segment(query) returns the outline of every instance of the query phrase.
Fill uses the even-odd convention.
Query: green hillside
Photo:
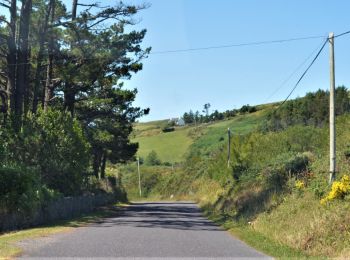
[[[183,161],[191,145],[197,146],[204,149],[200,150],[208,152],[220,146],[227,138],[227,128],[231,129],[232,135],[236,135],[245,134],[257,127],[264,117],[267,108],[251,114],[239,115],[231,119],[204,124],[196,126],[192,125],[183,127],[176,127],[174,132],[163,133],[161,129],[167,124],[167,120],[163,120],[144,123],[139,123],[135,125],[133,142],[139,142],[139,147],[138,156],[144,158],[153,150],[155,151],[162,162],[168,162],[173,163]]]
[[[189,147],[193,142],[193,139],[189,136],[189,132],[190,128],[179,128],[175,130],[177,131],[166,133],[162,133],[161,130],[154,132],[150,135],[137,137],[132,140],[134,142],[139,142],[139,147],[138,156],[145,158],[153,149],[157,154],[162,162],[168,162],[173,163],[182,161],[184,155],[187,151]]]
[[[269,107],[267,108],[251,114],[240,115],[233,118],[229,120],[221,121],[205,126],[200,135],[193,144],[192,149],[199,151],[203,154],[208,154],[212,151],[218,148],[227,142],[227,129],[230,128],[231,134],[233,136],[237,136],[246,134],[256,129],[266,116],[266,113],[269,109]]]

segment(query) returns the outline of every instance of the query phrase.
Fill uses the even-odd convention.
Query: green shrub
[[[41,205],[61,196],[60,194],[41,185],[38,172],[29,168],[17,166],[0,167],[0,215],[11,212],[24,212],[28,214],[33,212]]]
[[[113,186],[117,186],[117,177],[113,175],[107,175],[107,179],[109,183]]]
[[[8,128],[5,138],[7,140],[8,154],[6,158],[6,163],[16,162],[20,161],[24,166],[36,168],[40,174],[42,184],[47,185],[48,188],[56,190],[66,195],[70,195],[79,194],[86,175],[89,162],[89,145],[84,136],[82,129],[77,121],[68,113],[52,110],[46,112],[40,111],[37,116],[31,115],[27,117],[21,132],[16,134]]]
[[[287,174],[283,171],[279,169],[267,169],[263,172],[263,176],[265,183],[264,182],[265,185],[264,186],[271,190],[278,192],[282,190],[283,190],[284,187],[288,179],[287,178]]]
[[[167,133],[167,132],[171,132],[175,131],[175,128],[173,127],[164,127],[163,129],[162,127],[162,132]]]
[[[309,161],[308,155],[304,153],[305,154],[298,154],[286,162],[285,167],[286,173],[287,171],[290,175],[291,176],[297,176],[301,174],[306,172],[308,167]]]
[[[158,156],[156,152],[153,149],[148,155],[146,158],[145,163],[147,165],[152,166],[157,165],[161,165],[161,161]]]

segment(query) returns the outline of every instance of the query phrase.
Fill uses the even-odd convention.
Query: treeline
[[[288,101],[281,106],[275,109],[268,114],[266,122],[261,126],[261,130],[266,131],[277,131],[285,129],[290,126],[295,125],[308,125],[317,127],[321,127],[329,122],[329,91],[319,90],[313,93],[308,93],[303,97]],[[336,115],[341,115],[350,111],[350,104],[349,93],[346,87],[342,86],[335,89],[335,111]]]
[[[244,105],[239,109],[226,110],[225,112],[220,112],[217,110],[215,110],[211,113],[209,113],[210,104],[208,103],[204,105],[203,114],[198,111],[194,112],[191,109],[189,112],[185,112],[182,117],[185,123],[188,124],[205,123],[217,121],[227,119],[234,117],[239,114],[252,113],[257,111],[257,107],[256,106]]]
[[[98,179],[106,178],[106,166],[108,162],[113,163],[124,162],[132,158],[137,151],[138,145],[129,141],[129,135],[132,130],[132,123],[138,118],[149,112],[132,105],[138,90],[124,90],[121,80],[130,78],[132,74],[142,70],[141,60],[146,57],[151,48],[142,49],[140,45],[147,30],[136,31],[132,30],[133,18],[145,5],[136,6],[119,2],[114,6],[101,5],[96,1],[84,1],[72,0],[72,5],[69,9],[63,1],[57,0],[0,0],[0,4],[5,14],[0,16],[0,95],[1,99],[0,158],[0,212],[25,208],[21,203],[29,203],[28,208],[32,208],[32,204],[39,203],[52,194],[74,195],[98,189]]]

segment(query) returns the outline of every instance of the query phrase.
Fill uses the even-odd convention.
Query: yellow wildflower
[[[350,177],[347,175],[343,175],[340,181],[334,181],[332,185],[331,190],[327,196],[322,199],[321,199],[320,203],[323,204],[324,204],[328,201],[332,201],[331,200],[344,198],[344,196],[350,193]]]
[[[297,180],[295,184],[295,187],[300,190],[304,188],[305,188],[305,183],[303,181],[299,180]]]

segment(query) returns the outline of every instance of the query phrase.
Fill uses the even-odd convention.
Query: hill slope
[[[149,153],[153,150],[155,151],[162,162],[168,162],[173,163],[182,161],[186,152],[191,144],[193,143],[193,139],[189,135],[190,128],[177,128],[176,131],[167,133],[162,133],[161,130],[155,131],[150,135],[146,136],[142,136],[132,139],[133,142],[138,142],[139,146],[138,157],[146,158]]]
[[[192,145],[197,146],[205,153],[215,149],[222,145],[224,141],[227,141],[227,128],[231,129],[232,135],[238,135],[245,134],[255,129],[257,126],[265,117],[267,108],[266,109],[250,114],[239,115],[231,119],[204,124],[202,124],[197,126],[193,125],[182,127],[176,127],[174,132],[163,133],[161,129],[167,124],[167,120],[156,121],[136,124],[132,141],[139,143],[139,147],[138,156],[144,158],[153,150],[155,151],[162,162],[167,162],[174,163],[183,161],[189,149]]]

